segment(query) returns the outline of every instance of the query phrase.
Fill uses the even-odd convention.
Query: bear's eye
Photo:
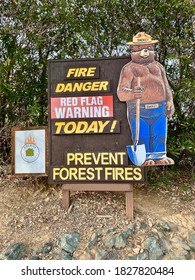
[[[152,50],[155,49],[151,46],[148,46],[147,48],[148,50]]]
[[[132,46],[131,51],[133,52],[138,52],[142,50],[143,49],[139,46],[137,46],[133,48]]]

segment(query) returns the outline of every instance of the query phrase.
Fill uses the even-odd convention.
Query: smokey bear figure
[[[146,159],[143,165],[147,166],[156,165],[169,165],[174,164],[174,160],[166,156],[167,117],[171,117],[174,112],[174,107],[172,93],[167,80],[164,68],[160,63],[155,60],[154,46],[159,41],[155,40],[152,40],[151,36],[144,32],[140,32],[133,37],[133,41],[126,44],[130,44],[131,54],[131,61],[125,65],[121,71],[117,92],[118,97],[120,101],[126,101],[127,107],[127,117],[130,127],[132,135],[132,140],[134,141],[136,130],[136,100],[139,99],[140,104],[139,135],[139,144],[145,144]]]

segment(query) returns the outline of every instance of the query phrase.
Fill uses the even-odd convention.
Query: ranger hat
[[[137,45],[150,44],[154,44],[158,42],[158,40],[152,40],[152,37],[144,32],[140,32],[138,33],[133,37],[133,41],[131,42],[126,43],[129,45]]]

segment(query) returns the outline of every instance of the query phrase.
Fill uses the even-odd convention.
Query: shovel
[[[138,145],[139,139],[140,121],[140,101],[139,97],[136,101],[136,133],[134,143],[132,146],[127,146],[127,151],[129,158],[134,165],[139,166],[140,166],[145,162],[146,158],[146,151],[145,146],[144,144]],[[138,81],[137,86],[140,86],[140,77],[138,77]]]

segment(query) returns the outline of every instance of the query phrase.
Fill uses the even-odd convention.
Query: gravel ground
[[[60,185],[48,186],[46,178],[14,178],[9,175],[0,178],[0,214],[1,218],[0,229],[0,252],[2,252],[11,244],[18,242],[23,242],[29,245],[29,250],[38,250],[47,242],[55,242],[56,238],[64,232],[78,232],[82,238],[76,254],[82,254],[83,250],[93,233],[105,227],[116,227],[121,231],[133,222],[126,218],[125,194],[120,192],[77,192],[71,193],[71,205],[68,211],[62,208],[62,191]],[[134,218],[136,222],[146,220],[152,226],[154,219],[162,218],[176,222],[191,229],[195,228],[192,220],[188,219],[191,213],[195,211],[195,190],[193,185],[184,193],[177,182],[170,187],[154,189],[145,185],[138,185],[134,187]],[[185,199],[184,194],[187,195],[191,199]]]

